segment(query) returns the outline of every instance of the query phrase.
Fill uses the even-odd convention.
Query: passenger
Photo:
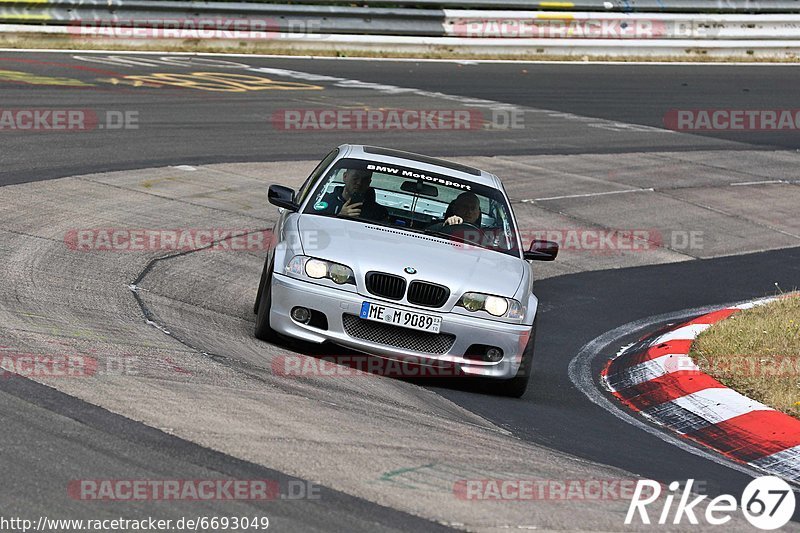
[[[342,178],[345,185],[337,187],[331,192],[326,194],[321,201],[328,205],[323,210],[347,217],[367,219],[377,221],[384,221],[388,215],[387,209],[376,202],[374,189],[370,187],[372,175],[370,171],[355,169],[346,169]]]
[[[444,215],[444,220],[438,223],[431,225],[428,229],[435,231],[440,231],[448,226],[453,226],[461,224],[468,224],[479,228],[481,219],[480,200],[476,194],[469,192],[463,192],[455,199],[450,204]]]

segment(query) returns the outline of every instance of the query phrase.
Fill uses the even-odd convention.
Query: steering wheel
[[[462,223],[444,226],[442,230],[451,235],[459,235],[463,237],[468,241],[476,241],[480,242],[484,237],[484,232],[481,228],[474,224],[465,222]],[[477,231],[478,233],[473,238],[470,233]]]
[[[470,229],[476,229],[482,232],[482,229],[476,225],[471,223],[465,222],[460,222],[462,223],[445,226],[445,227],[449,228]]]

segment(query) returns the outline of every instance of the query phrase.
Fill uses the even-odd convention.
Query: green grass
[[[754,308],[741,311],[727,319],[716,324],[701,334],[693,344],[690,354],[698,366],[721,382],[745,395],[800,419],[800,298],[795,294]]]

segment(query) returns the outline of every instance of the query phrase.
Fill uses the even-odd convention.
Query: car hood
[[[440,284],[450,288],[451,294],[460,296],[463,292],[472,291],[510,297],[515,294],[523,276],[525,264],[520,258],[423,234],[410,232],[404,230],[344,219],[303,214],[298,219],[298,229],[303,248],[306,255],[340,263],[351,267],[355,272],[359,287],[363,287],[363,276],[370,271],[380,271],[405,277],[409,282],[416,279]],[[407,266],[416,270],[416,274],[411,275],[403,271]]]

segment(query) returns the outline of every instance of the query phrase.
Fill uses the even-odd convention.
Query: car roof
[[[340,146],[342,157],[355,157],[373,161],[412,167],[417,169],[451,176],[466,181],[502,190],[502,185],[498,177],[483,170],[437,158],[399,150],[366,145],[345,144]]]

